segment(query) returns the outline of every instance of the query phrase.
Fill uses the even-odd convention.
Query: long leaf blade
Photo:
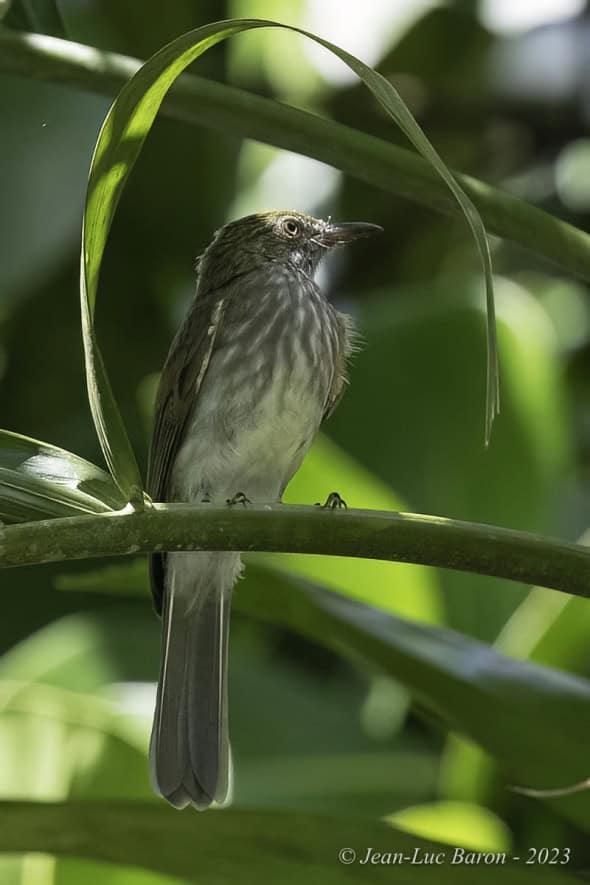
[[[425,852],[441,853],[441,862],[436,867],[436,881],[442,885],[493,883],[499,879],[507,885],[566,885],[581,880],[560,868],[529,867],[506,860],[500,876],[486,864],[452,864],[453,849],[438,843],[429,842],[380,822],[296,813],[231,810],[199,816],[198,822],[192,813],[181,814],[156,803],[90,801],[58,803],[0,802],[0,852],[33,851],[97,859],[127,866],[131,864],[181,878],[188,883],[217,885],[237,880],[248,885],[271,883],[295,883],[305,876],[311,881],[334,885],[344,882],[355,883],[424,882]],[[369,847],[382,856],[400,852],[400,859],[361,864]],[[422,859],[421,863],[404,862],[416,852]]]
[[[87,513],[103,513],[124,507],[125,501],[109,475],[93,464],[63,449],[8,431],[0,430],[0,521],[10,523],[57,517],[80,515]]]
[[[234,596],[237,609],[256,618],[297,631],[310,639],[378,667],[411,690],[415,697],[448,726],[470,737],[497,760],[510,784],[543,789],[562,788],[588,779],[587,735],[590,728],[590,681],[541,666],[504,657],[485,644],[447,629],[411,622],[297,579],[280,581],[272,573],[258,567],[255,580],[246,579],[245,586]],[[588,831],[590,827],[588,792],[549,800],[564,814]]]

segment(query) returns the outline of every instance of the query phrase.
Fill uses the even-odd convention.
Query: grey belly
[[[175,462],[173,480],[176,499],[197,502],[208,496],[213,501],[223,502],[238,492],[243,492],[251,501],[270,502],[279,500],[286,485],[298,468],[320,425],[327,393],[328,379],[319,379],[304,364],[298,373],[287,378],[276,370],[261,389],[254,385],[243,386],[241,390],[230,387],[214,370],[208,372],[200,392],[194,412]]]

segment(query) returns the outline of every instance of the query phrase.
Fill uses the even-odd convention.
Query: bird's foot
[[[251,502],[243,492],[238,492],[231,498],[226,499],[227,505],[232,506],[237,504],[241,504],[245,506]]]
[[[347,505],[344,499],[337,492],[333,492],[329,494],[327,499],[323,505],[317,502],[315,506],[323,507],[321,509],[347,509]]]
[[[205,495],[202,499],[201,497],[201,503],[211,503],[211,499],[209,495]]]

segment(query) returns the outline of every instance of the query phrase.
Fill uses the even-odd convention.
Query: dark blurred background
[[[383,224],[385,236],[336,255],[320,275],[335,304],[354,315],[367,343],[355,361],[350,389],[290,491],[290,500],[312,503],[336,487],[354,507],[382,506],[500,524],[576,539],[587,527],[590,454],[590,313],[587,288],[514,244],[493,239],[501,363],[502,408],[489,449],[484,449],[485,333],[481,271],[468,227],[361,183],[307,158],[159,117],[130,180],[114,224],[101,277],[97,319],[101,346],[134,448],[145,468],[153,392],[167,348],[194,291],[194,259],[225,220],[269,207]],[[212,20],[234,16],[269,17],[307,27],[365,59],[393,82],[448,165],[506,189],[588,231],[590,220],[590,4],[573,0],[458,0],[443,5],[422,0],[344,5],[335,1],[181,0],[132,2],[112,0],[14,0],[3,22],[7,28],[38,31],[143,59],[177,34]],[[232,722],[237,803],[385,815],[405,809],[407,825],[440,838],[443,818],[456,840],[496,849],[527,844],[577,844],[581,837],[545,809],[498,787],[492,762],[473,746],[445,732],[410,701],[402,687],[376,673],[361,672],[325,650],[235,615],[232,646]],[[151,610],[142,562],[85,581],[79,574],[101,566],[97,562],[3,572],[0,747],[11,762],[0,775],[2,793],[56,798],[66,794],[149,797],[144,756],[158,663],[159,626]],[[71,88],[5,75],[0,78],[0,257],[0,409],[4,428],[54,443],[103,464],[86,401],[77,294],[81,214],[92,149],[109,101]],[[328,562],[315,557],[259,558],[267,568],[288,570],[412,617],[462,631],[512,654],[588,675],[587,613],[570,599],[488,578],[391,564]],[[261,32],[238,37],[204,55],[194,72],[315,111],[405,146],[404,140],[341,63],[292,34]],[[70,711],[95,703],[119,735],[101,738]],[[47,881],[74,882],[81,866],[44,862]],[[27,681],[42,694],[23,695],[15,708],[12,686]],[[23,867],[15,861],[5,872],[20,883]],[[115,880],[122,883],[145,881],[129,871]],[[55,711],[38,718],[45,702]]]

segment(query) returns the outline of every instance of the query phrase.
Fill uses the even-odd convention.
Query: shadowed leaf
[[[181,814],[160,804],[97,802],[50,804],[0,802],[0,851],[38,851],[72,857],[83,857],[142,867],[179,877],[199,885],[221,885],[238,880],[249,885],[267,882],[287,885],[307,879],[327,885],[345,882],[356,883],[416,883],[424,881],[424,867],[403,862],[403,857],[427,852],[443,852],[447,863],[436,867],[436,881],[442,885],[493,883],[498,882],[498,866],[451,865],[453,849],[409,835],[379,822],[288,813],[248,811],[224,811],[198,815],[191,810]],[[578,879],[554,868],[548,873],[542,867],[526,868],[508,863],[502,867],[501,880],[508,885],[532,883],[563,885]],[[361,864],[370,846],[374,852],[388,855],[384,862]],[[356,854],[356,862],[338,862],[341,849],[352,851],[343,855],[348,861]],[[391,858],[396,851],[401,855],[397,861]]]
[[[125,502],[109,475],[93,464],[63,449],[17,434],[0,430],[0,520],[8,523],[77,515],[85,513],[100,513],[118,509],[124,506]]]

